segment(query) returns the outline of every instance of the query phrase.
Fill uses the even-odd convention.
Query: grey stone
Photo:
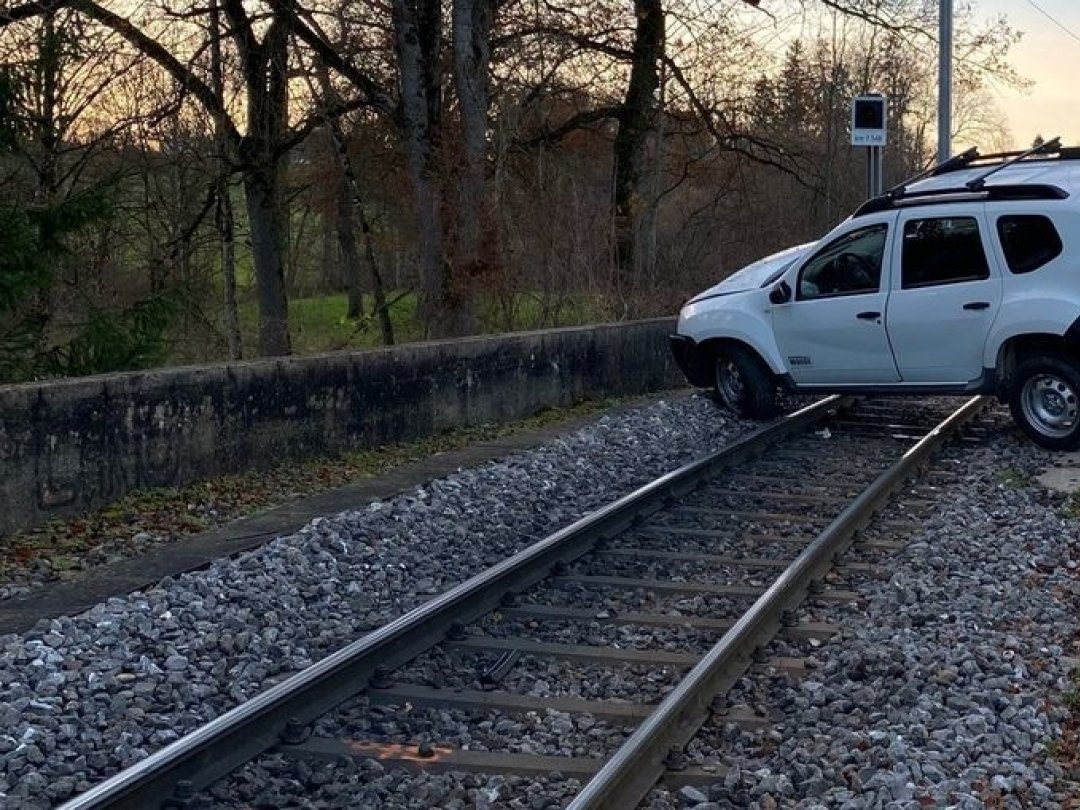
[[[679,789],[678,794],[684,805],[694,807],[704,804],[708,802],[708,797],[705,793],[692,786],[685,786]]]

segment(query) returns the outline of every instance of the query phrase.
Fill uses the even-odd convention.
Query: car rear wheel
[[[1047,355],[1028,358],[1021,362],[1016,369],[1010,389],[1009,404],[1013,417],[1028,436],[1038,445],[1052,450],[1074,450],[1080,448],[1080,363],[1070,357]]]
[[[777,409],[776,382],[768,368],[750,352],[737,346],[723,348],[716,357],[714,377],[716,394],[720,403],[736,413],[753,419],[764,419],[775,415]]]

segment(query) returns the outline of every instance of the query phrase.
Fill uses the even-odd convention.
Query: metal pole
[[[872,199],[876,196],[875,192],[874,173],[874,150],[872,146],[865,149],[866,155],[866,199]]]
[[[884,148],[872,146],[866,148],[867,161],[866,178],[867,199],[871,199],[881,195],[884,189],[883,174],[883,158]]]
[[[952,107],[951,97],[952,73],[953,21],[952,0],[939,0],[939,88],[938,111],[938,162],[942,163],[951,156],[951,141]]]

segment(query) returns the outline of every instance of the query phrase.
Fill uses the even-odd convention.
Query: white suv
[[[819,242],[792,248],[756,262],[692,299],[682,310],[672,344],[675,357],[691,384],[715,387],[722,403],[747,415],[760,418],[774,413],[778,386],[795,391],[888,394],[995,394],[1008,402],[1015,420],[1035,442],[1050,449],[1080,449],[1080,148],[1062,149],[1056,140],[1026,153],[983,156],[973,149],[868,202]]]

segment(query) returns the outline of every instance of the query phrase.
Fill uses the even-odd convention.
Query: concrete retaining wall
[[[347,450],[428,435],[455,427],[516,419],[552,406],[564,406],[591,398],[644,393],[683,383],[670,357],[666,338],[675,324],[666,319],[410,345],[387,349],[109,375],[35,384],[0,386],[0,535],[96,507],[135,489],[176,485],[219,474],[267,467],[282,461],[332,455]]]

